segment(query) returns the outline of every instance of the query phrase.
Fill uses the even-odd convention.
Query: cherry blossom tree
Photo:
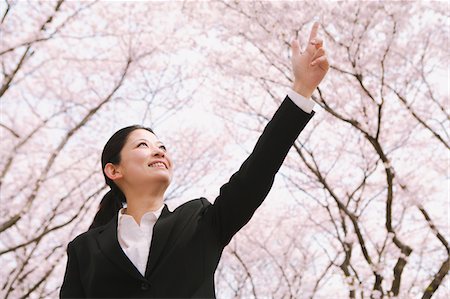
[[[295,143],[277,177],[273,190],[247,226],[236,235],[224,252],[216,274],[217,298],[448,298],[449,247],[448,242],[448,151],[450,143],[447,81],[448,77],[448,15],[444,3],[390,2],[278,2],[256,1],[172,2],[16,1],[6,0],[0,4],[1,39],[0,110],[1,155],[0,164],[1,212],[0,230],[1,294],[3,298],[57,298],[65,266],[67,242],[88,228],[106,188],[99,167],[100,152],[108,137],[119,128],[135,123],[151,126],[175,158],[175,178],[166,196],[170,206],[205,194],[210,200],[250,152],[262,130],[293,83],[290,61],[290,41],[295,35],[304,47],[313,18],[318,16],[322,25],[319,30],[331,67],[325,79],[311,97],[316,103],[316,115]]]
[[[227,17],[217,30],[217,35],[227,46],[216,50],[210,61],[223,73],[218,81],[224,94],[236,100],[218,104],[220,114],[227,122],[234,121],[237,126],[246,123],[245,129],[253,136],[261,131],[286,89],[293,85],[288,55],[290,40],[294,35],[305,40],[314,16],[321,16],[322,35],[333,69],[312,97],[321,108],[306,132],[299,138],[286,162],[282,174],[292,198],[283,198],[286,208],[278,215],[283,218],[292,209],[299,209],[290,231],[275,221],[271,224],[254,222],[255,227],[241,233],[246,237],[237,239],[227,250],[218,277],[227,293],[237,297],[318,298],[342,297],[359,298],[406,297],[417,298],[448,297],[449,246],[445,233],[448,229],[448,178],[443,174],[448,163],[449,136],[446,130],[449,124],[448,95],[439,76],[445,76],[448,66],[441,63],[448,60],[448,30],[445,26],[445,6],[439,3],[404,5],[386,2],[365,4],[353,2],[336,4],[300,2],[262,2],[240,3],[225,1],[216,7]],[[285,254],[291,246],[299,249],[286,259]],[[272,242],[286,242],[286,246],[274,247]],[[264,242],[266,229],[274,234]],[[302,276],[303,282],[295,281]]]
[[[188,51],[191,43],[183,31],[183,16],[180,5],[169,3],[108,5],[100,2],[71,2],[62,0],[35,2],[5,1],[1,7],[1,44],[0,53],[2,68],[0,82],[2,153],[0,176],[2,206],[0,227],[1,289],[2,298],[42,298],[57,297],[65,265],[67,242],[88,228],[106,188],[99,166],[101,149],[113,132],[123,126],[138,123],[152,127],[166,144],[174,159],[177,170],[172,187],[167,194],[167,201],[184,195],[186,187],[201,180],[219,151],[220,138],[210,141],[194,128],[170,128],[171,119],[192,105],[202,84],[201,61],[187,62],[183,51]]]

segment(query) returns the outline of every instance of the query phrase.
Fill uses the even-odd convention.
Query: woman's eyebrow
[[[141,140],[151,143],[149,140],[140,138],[140,139],[135,140],[135,142],[141,141]],[[158,141],[155,142],[157,143],[164,144],[164,143],[158,140]]]

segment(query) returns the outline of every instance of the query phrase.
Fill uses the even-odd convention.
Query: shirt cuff
[[[293,90],[291,89],[289,89],[287,93],[288,97],[301,109],[307,113],[311,113],[315,104],[315,102],[314,101],[299,94]]]

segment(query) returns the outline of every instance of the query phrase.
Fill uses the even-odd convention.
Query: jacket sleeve
[[[85,296],[80,277],[80,273],[79,269],[78,262],[72,243],[69,243],[67,247],[67,253],[68,257],[66,271],[64,277],[63,283],[60,290],[60,298],[85,298]]]
[[[227,246],[231,239],[252,217],[256,209],[260,206],[272,187],[275,176],[282,164],[289,150],[300,133],[316,112],[307,113],[294,104],[290,98],[286,97],[264,129],[249,157],[245,160],[237,172],[232,175],[228,182],[220,188],[220,192],[214,203],[206,209],[205,215],[211,222],[218,235],[219,241],[223,246]]]

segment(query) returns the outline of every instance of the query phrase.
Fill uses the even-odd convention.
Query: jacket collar
[[[112,263],[130,275],[140,280],[144,279],[138,270],[131,261],[126,255],[120,246],[118,241],[117,232],[118,214],[116,213],[112,220],[106,224],[103,228],[99,230],[98,234],[96,236],[97,241],[101,251]]]
[[[173,214],[171,213],[168,208],[166,204],[162,211],[160,216],[155,224],[153,231],[152,240],[150,246],[150,252],[145,273],[145,277],[151,279],[154,273],[157,266],[158,266],[161,259],[161,255],[170,235],[172,229],[175,222],[174,217],[169,217]]]
[[[125,272],[135,278],[141,280],[148,278],[150,278],[156,267],[158,266],[161,254],[167,241],[174,223],[172,217],[168,217],[172,214],[168,209],[167,205],[165,204],[160,216],[154,226],[152,239],[150,247],[150,253],[145,274],[145,278],[141,274],[124,252],[120,246],[117,235],[118,213],[116,213],[112,220],[100,229],[96,235],[97,242],[102,252],[112,263]]]

